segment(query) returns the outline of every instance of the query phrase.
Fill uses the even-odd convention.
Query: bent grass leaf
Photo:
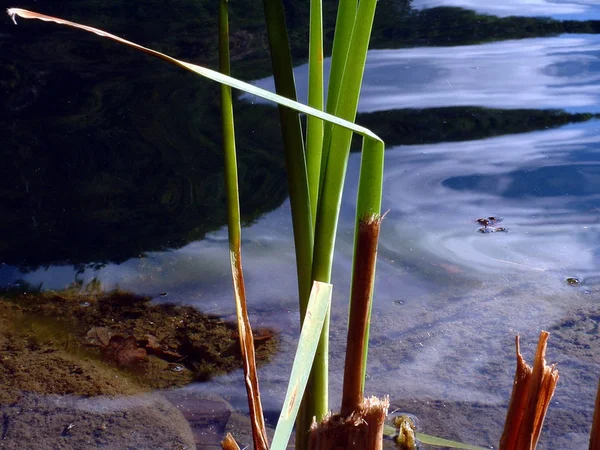
[[[317,348],[325,318],[331,302],[332,284],[315,281],[312,288],[302,328],[285,399],[272,442],[271,450],[284,450],[289,440],[308,379]]]
[[[416,431],[415,435],[416,439],[421,443],[433,446],[465,450],[490,450],[488,448],[477,446],[470,444],[437,437],[422,433]],[[384,436],[393,437],[397,432],[396,428],[386,424],[384,428]]]
[[[16,16],[26,19],[35,19],[47,22],[52,22],[63,25],[84,30],[115,41],[133,48],[214,81],[265,99],[305,114],[319,118],[352,131],[368,139],[383,142],[377,135],[368,129],[343,119],[273,93],[250,84],[201,66],[182,61],[152,49],[148,48],[93,27],[27,10],[18,8],[10,8],[6,11],[16,24]]]
[[[470,450],[487,450],[486,448],[472,445],[450,440],[428,435],[421,433],[414,433],[418,441],[424,444],[442,447],[459,449]]]

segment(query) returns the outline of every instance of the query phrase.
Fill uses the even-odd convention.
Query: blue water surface
[[[413,0],[412,5],[416,9],[430,8],[444,6],[460,7],[479,12],[503,17],[512,16],[527,16],[550,17],[565,20],[600,20],[600,7],[595,0],[536,0],[532,1],[522,0],[509,0],[501,2],[492,2],[472,0]]]

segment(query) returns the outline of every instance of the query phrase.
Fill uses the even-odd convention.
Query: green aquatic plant
[[[291,202],[297,262],[301,317],[303,317],[307,299],[306,292],[312,280],[330,282],[338,219],[353,130],[336,126],[331,122],[322,123],[310,115],[307,119],[307,137],[304,143],[298,117],[280,108],[280,112],[288,170]],[[327,112],[352,122],[355,118],[376,4],[375,0],[342,0],[339,4],[331,60],[331,68],[327,98]],[[380,216],[383,169],[383,146],[364,139],[358,192],[355,234],[358,238],[359,224]],[[329,319],[326,318],[305,404],[298,420],[296,444],[301,450],[307,446],[307,431],[313,417],[320,421],[329,410],[328,399],[328,345]],[[281,0],[264,1],[272,57],[274,78],[277,93],[290,98],[296,98],[290,52]],[[312,0],[310,4],[308,101],[310,106],[322,109],[324,104],[323,71],[323,38],[322,5],[320,0]],[[360,352],[364,354],[361,366],[364,381],[368,335],[368,328]],[[367,284],[367,302],[372,298],[372,279]],[[353,264],[369,256],[355,253]],[[357,281],[353,276],[352,292]]]
[[[185,62],[94,28],[45,15],[13,8],[7,11],[14,20],[16,16],[53,22],[85,30],[116,41],[195,73],[218,82],[225,86],[233,87],[272,101],[291,110],[299,123],[298,112],[332,123],[330,143],[344,142],[339,151],[329,151],[329,146],[324,146],[328,156],[321,167],[323,174],[318,184],[319,192],[317,214],[313,220],[306,188],[301,200],[308,206],[303,215],[293,212],[294,216],[304,223],[309,223],[307,235],[302,242],[308,253],[307,266],[298,269],[301,280],[320,281],[327,285],[330,277],[336,229],[351,135],[355,133],[363,137],[363,150],[357,207],[357,221],[378,219],[380,211],[384,145],[383,141],[374,133],[347,120],[261,89],[213,70]],[[233,142],[233,125],[230,108],[231,94],[225,88],[222,92],[222,103],[227,117],[224,122],[227,175],[229,221],[230,227],[230,255],[240,330],[246,332],[250,329],[245,312],[245,298],[241,268],[239,209],[239,202],[236,197],[237,183]],[[315,416],[320,417],[327,411],[327,380],[326,376],[327,318],[328,307],[325,307],[322,326],[323,334],[320,348],[316,352],[325,370],[316,370],[317,380],[312,386],[316,394],[316,414],[313,409],[306,411],[309,417]],[[363,53],[363,67],[368,41],[360,32],[350,43]],[[343,113],[345,109],[341,107],[334,112],[353,120],[359,91],[354,88],[354,102],[354,111]],[[298,157],[302,164],[300,178],[296,184],[307,186],[306,168],[302,151]],[[301,310],[304,319],[308,304],[308,287],[304,287],[301,299]],[[258,434],[263,434],[260,428],[264,428],[259,407],[255,410]],[[222,48],[221,70],[226,71],[228,62],[223,43]],[[248,390],[258,394],[257,384],[250,380]],[[305,372],[311,367],[310,361],[305,360],[299,365]],[[311,259],[313,244],[319,250],[316,262]],[[264,435],[254,439],[262,447],[267,444]],[[311,230],[313,221],[317,231],[317,239],[313,242]],[[350,78],[355,85],[362,77],[362,67],[359,75]],[[293,398],[300,399],[304,393],[297,390]],[[252,341],[242,345],[249,353]],[[369,301],[371,296],[372,280],[367,290]],[[362,3],[374,5],[373,0],[369,0]],[[342,134],[341,129],[350,131]],[[315,192],[318,186],[313,183]],[[247,359],[252,360],[251,353]]]

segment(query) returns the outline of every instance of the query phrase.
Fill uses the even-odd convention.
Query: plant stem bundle
[[[546,365],[545,354],[549,332],[541,331],[533,367],[527,365],[520,352],[518,335],[516,340],[517,365],[512,393],[504,429],[500,442],[499,450],[535,450],[547,410],[559,378],[558,371],[552,366]]]

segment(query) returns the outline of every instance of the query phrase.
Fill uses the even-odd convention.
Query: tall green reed
[[[228,232],[230,262],[242,356],[244,360],[244,374],[250,413],[254,446],[256,450],[268,450],[268,441],[261,400],[254,352],[255,350],[253,337],[248,317],[246,296],[242,265],[241,230],[241,223],[235,138],[233,104],[231,87],[222,83],[221,88],[222,130],[225,180],[227,194]],[[219,0],[219,70],[226,75],[230,75],[229,35],[228,12],[227,0]]]
[[[310,204],[310,221],[314,228],[314,241],[297,238],[296,226],[301,222],[294,220],[296,249],[304,249],[312,245],[312,259],[310,276],[305,272],[306,260],[298,268],[301,318],[305,301],[302,286],[307,279],[330,282],[335,242],[343,188],[353,132],[329,123],[325,125],[309,116],[307,124],[306,157],[308,189],[290,185],[290,191],[309,192],[309,199],[291,203],[293,217],[302,216],[306,224],[306,202]],[[356,114],[376,4],[376,0],[340,0],[333,46],[327,104],[327,112],[353,122]],[[328,350],[329,318],[327,317],[323,329],[304,406],[298,419],[296,442],[297,448],[304,449],[307,445],[306,432],[314,416],[320,421],[328,411]],[[270,41],[276,90],[279,95],[295,98],[295,92],[291,88],[293,77],[282,4],[281,0],[264,0],[266,18]],[[364,143],[357,201],[356,230],[361,219],[380,214],[384,145]],[[322,110],[324,101],[323,76],[323,30],[322,7],[320,0],[311,0],[309,34],[309,73],[308,104]],[[290,128],[296,126],[296,117],[289,121],[282,115],[282,129],[285,136]],[[301,147],[302,143],[294,142],[294,148],[288,146],[284,137],[286,154]]]

